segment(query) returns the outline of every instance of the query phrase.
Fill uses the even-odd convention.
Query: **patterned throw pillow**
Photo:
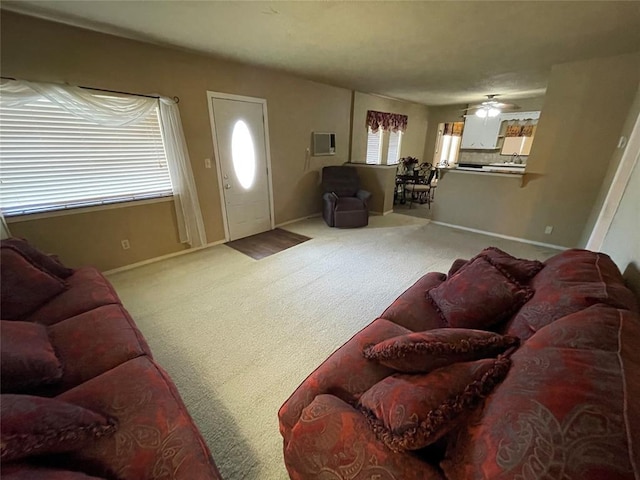
[[[116,428],[114,422],[100,414],[57,399],[25,395],[4,394],[0,396],[0,419],[2,426],[0,437],[0,458],[2,462],[20,459],[33,455],[73,451],[91,441],[113,433]]]
[[[465,362],[490,357],[494,357],[510,348],[518,346],[520,342],[517,337],[500,335],[495,333],[479,330],[452,328],[444,328],[421,332],[417,332],[391,338],[366,348],[363,352],[364,357],[371,360],[375,360],[384,365],[404,373],[425,373],[458,362]]]
[[[488,258],[479,257],[466,265],[450,278],[438,286],[429,290],[427,295],[448,326],[458,328],[487,329],[509,317],[523,305],[532,295],[533,291],[527,287],[522,286]]]
[[[466,414],[472,412],[479,404],[507,375],[511,362],[505,355],[496,359],[488,359],[453,364],[423,375],[397,374],[388,377],[375,385],[361,396],[359,406],[377,437],[393,451],[418,450],[431,444],[456,427]]]
[[[43,325],[27,322],[1,320],[0,325],[0,381],[2,392],[7,393],[23,392],[40,385],[55,383],[61,379],[63,372],[62,367],[49,340],[47,329]]]
[[[459,259],[454,262],[449,272],[449,277],[458,272],[478,258],[485,258],[512,277],[519,283],[525,284],[541,270],[545,266],[542,262],[535,260],[519,259],[503,251],[496,247],[487,247],[469,261],[465,263]]]
[[[3,245],[0,249],[0,263],[2,267],[2,278],[0,284],[0,307],[4,320],[18,320],[27,316],[49,300],[65,290],[66,284],[63,280],[51,274],[32,262],[13,246],[9,245]]]

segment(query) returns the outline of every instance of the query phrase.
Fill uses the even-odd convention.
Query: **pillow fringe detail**
[[[28,456],[33,452],[40,452],[44,450],[54,449],[57,445],[75,442],[80,444],[91,439],[98,439],[113,434],[117,427],[116,421],[109,417],[105,425],[70,426],[62,429],[48,429],[37,432],[2,435],[2,441],[0,447],[0,459],[3,461]]]
[[[393,452],[401,452],[423,448],[438,440],[449,430],[446,426],[452,427],[457,418],[466,410],[470,411],[479,405],[482,399],[489,395],[496,386],[504,380],[511,366],[511,359],[501,354],[491,367],[479,378],[468,384],[463,391],[451,397],[429,412],[424,420],[419,423],[400,432],[395,432],[390,429],[370,410],[359,404],[358,408],[365,417],[377,438]]]
[[[462,339],[454,342],[438,341],[418,341],[411,343],[398,342],[376,350],[375,345],[371,345],[365,348],[362,355],[367,359],[372,360],[385,360],[405,357],[409,354],[416,353],[430,353],[439,355],[472,353],[480,350],[491,349],[506,349],[519,346],[520,342],[518,337],[504,335],[506,336],[497,336],[484,339]]]

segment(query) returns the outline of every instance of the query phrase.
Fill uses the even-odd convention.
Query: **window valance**
[[[507,137],[529,137],[533,136],[534,125],[529,125],[523,125],[525,126],[517,125],[511,125],[507,126],[507,129],[505,135]]]
[[[443,135],[447,135],[461,137],[463,129],[464,122],[451,122],[444,124],[444,128]]]
[[[408,116],[399,114],[389,113],[369,110],[367,113],[366,125],[375,133],[381,128],[387,130],[395,132],[400,131],[404,132],[406,129],[408,121]]]

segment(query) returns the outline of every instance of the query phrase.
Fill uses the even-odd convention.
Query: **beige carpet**
[[[486,246],[494,245],[520,257],[545,259],[558,251],[428,224],[427,220],[399,214],[371,217],[369,226],[363,229],[343,230],[328,228],[319,217],[288,225],[286,229],[313,238],[306,242],[259,261],[221,245],[109,276],[125,304],[146,337],[157,360],[172,376],[192,416],[202,432],[225,479],[246,479],[275,480],[288,478],[282,461],[282,442],[278,431],[277,410],[301,381],[333,351],[382,312],[396,297],[423,274],[430,271],[446,271],[456,257],[469,258]]]

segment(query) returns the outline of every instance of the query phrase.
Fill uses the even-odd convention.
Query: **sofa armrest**
[[[324,201],[329,202],[334,207],[339,197],[333,192],[325,192],[322,197]]]
[[[293,428],[290,442],[285,447],[285,463],[291,479],[332,478],[355,478],[349,472],[359,472],[358,478],[392,478],[401,479],[418,478],[426,480],[444,480],[443,476],[430,464],[414,455],[403,453],[394,453],[389,450],[378,440],[362,414],[351,406],[333,395],[318,395],[303,412],[300,419]]]
[[[318,395],[331,394],[348,403],[355,403],[365,391],[395,371],[374,361],[365,359],[362,352],[365,347],[393,337],[408,333],[410,331],[385,319],[377,319],[354,336],[327,359],[307,377],[282,406],[278,413],[280,424],[280,431],[285,440],[285,446],[288,441],[292,428],[298,421],[302,412]]]
[[[368,206],[368,202],[371,197],[371,193],[365,190],[359,190],[356,194],[357,198],[358,198],[366,205],[364,206]]]
[[[437,311],[427,297],[426,292],[431,289],[441,284],[446,278],[445,274],[434,272],[430,272],[419,279],[410,287],[405,291],[382,313],[381,318],[386,319],[413,331],[422,331],[444,327],[442,320]]]

